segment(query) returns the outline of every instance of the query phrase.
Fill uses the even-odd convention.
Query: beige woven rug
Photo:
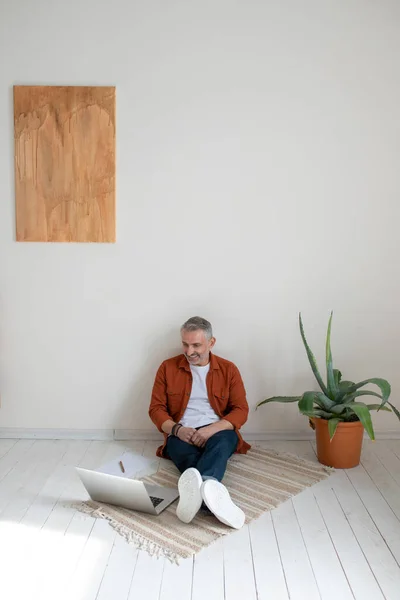
[[[293,455],[278,453],[272,450],[254,447],[245,455],[233,455],[229,461],[228,466],[223,482],[227,487],[234,502],[242,508],[246,515],[246,524],[310,486],[329,476],[332,470]],[[78,510],[96,517],[107,519],[115,530],[137,547],[146,551],[151,555],[164,556],[177,563],[180,558],[187,558],[195,554],[221,536],[235,531],[222,524],[211,514],[201,511],[190,524],[185,524],[178,520],[175,513],[177,502],[173,503],[158,516],[154,516],[92,501],[88,501],[77,505]],[[161,469],[155,474],[143,481],[172,487],[176,486],[179,476],[177,470],[171,462],[171,468]]]

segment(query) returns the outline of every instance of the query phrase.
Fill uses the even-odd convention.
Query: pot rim
[[[338,428],[343,427],[349,428],[350,427],[363,427],[361,421],[354,421],[352,422],[339,422],[338,424]],[[328,427],[328,421],[330,420],[320,417],[321,418],[316,417],[312,417],[312,421],[315,423],[318,421],[324,422]]]

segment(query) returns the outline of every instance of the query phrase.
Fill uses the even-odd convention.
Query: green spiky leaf
[[[343,404],[348,404],[353,401],[356,397],[365,396],[372,396],[377,397],[383,400],[383,397],[379,394],[375,392],[368,390],[360,390],[362,391],[358,391],[351,394],[346,394],[343,399]]]
[[[328,395],[328,391],[323,381],[321,376],[317,365],[316,360],[308,344],[305,336],[304,329],[301,316],[301,313],[299,313],[299,323],[301,335],[307,354],[311,368],[318,383],[320,387],[324,394]]]
[[[316,392],[310,391],[306,391],[303,395],[300,400],[298,406],[301,413],[309,412],[313,410],[314,403]]]
[[[371,418],[370,412],[367,406],[363,403],[352,402],[354,403],[349,404],[348,408],[350,411],[355,413],[363,425],[365,429],[371,440],[375,439],[374,431]]]
[[[400,421],[400,414],[399,410],[392,404],[393,403],[387,402],[391,408],[394,413],[398,418]]]
[[[350,394],[356,391],[360,388],[370,383],[376,385],[381,391],[383,401],[382,402],[382,406],[387,402],[391,392],[391,387],[389,383],[385,379],[377,378],[371,378],[358,383],[351,386],[347,389],[346,393]]]
[[[331,347],[331,342],[330,344],[331,336],[331,329],[333,313],[332,311],[329,319],[326,340],[326,366],[327,372],[328,396],[332,399],[334,399],[338,391],[338,388],[336,383],[335,376],[333,370],[333,365]]]
[[[301,396],[288,397],[286,396],[279,396],[275,397],[272,397],[264,400],[260,402],[256,405],[256,408],[264,404],[272,402],[287,403],[297,402],[300,400]]]
[[[355,385],[355,382],[346,380],[342,380],[344,381],[340,381],[339,386],[339,391],[342,392],[346,392],[348,388]]]
[[[335,383],[338,390],[341,380],[342,375],[341,371],[337,369],[333,369],[333,373],[335,381]]]
[[[302,414],[309,417],[318,417],[329,420],[332,416],[332,413],[319,409],[314,409],[310,411],[302,411]]]
[[[315,401],[320,407],[321,408],[328,411],[334,406],[335,406],[335,401],[331,399],[327,396],[321,392],[317,392],[315,396]]]
[[[342,403],[340,404],[336,404],[330,408],[330,411],[335,415],[341,415],[349,405],[347,404]]]
[[[386,406],[383,406],[382,408],[381,404],[368,404],[367,407],[370,411],[373,410],[382,410],[392,412],[392,410]]]
[[[328,421],[328,430],[330,439],[332,440],[336,431],[338,425],[341,421],[341,419],[339,418],[333,418],[329,420]]]

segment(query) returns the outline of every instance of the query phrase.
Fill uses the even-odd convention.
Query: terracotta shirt
[[[206,382],[209,402],[217,415],[232,424],[239,437],[237,452],[246,453],[250,447],[242,438],[238,430],[246,422],[249,410],[246,398],[246,393],[239,370],[233,363],[210,353],[210,368]],[[149,411],[149,416],[160,431],[164,422],[171,419],[175,422],[179,422],[184,413],[190,397],[192,385],[192,376],[190,368],[185,356],[181,354],[162,363],[158,370],[154,383]],[[164,444],[158,448],[157,455],[162,457],[168,435],[164,434]]]

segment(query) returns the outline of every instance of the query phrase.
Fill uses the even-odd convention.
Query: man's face
[[[181,336],[183,351],[189,363],[194,366],[204,366],[208,364],[209,360],[209,354],[216,341],[213,337],[209,340],[207,338],[203,330],[199,329],[194,331],[182,331]]]

